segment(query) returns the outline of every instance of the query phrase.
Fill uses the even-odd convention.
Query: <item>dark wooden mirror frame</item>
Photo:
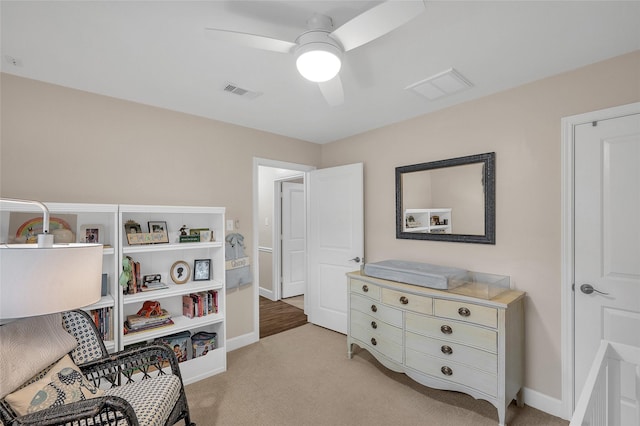
[[[486,244],[495,244],[495,152],[474,155],[430,162],[398,167],[395,172],[396,188],[396,239],[428,240]],[[485,208],[484,213],[484,235],[447,234],[403,232],[402,177],[403,173],[408,173],[476,163],[483,163],[484,201]]]

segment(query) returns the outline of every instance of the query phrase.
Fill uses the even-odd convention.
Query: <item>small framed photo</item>
[[[211,270],[211,259],[196,259],[194,262],[194,276],[193,281],[203,281],[210,280]]]
[[[83,243],[106,244],[106,236],[104,229],[102,225],[81,225],[79,235],[79,242]]]
[[[208,230],[207,230],[200,231],[200,235],[199,233],[200,238],[200,242],[208,242],[213,241],[212,231]]]
[[[184,284],[189,280],[191,272],[191,268],[187,262],[181,260],[174,263],[171,268],[170,273],[171,279],[177,284]]]
[[[149,221],[148,224],[149,233],[154,233],[163,232],[168,233],[167,224],[165,221]]]
[[[189,235],[202,235],[200,234],[204,231],[209,231],[209,228],[191,228],[189,231]]]
[[[124,225],[126,235],[127,234],[138,233],[142,233],[141,227],[140,224],[132,220],[128,220]]]
[[[149,221],[148,224],[149,233],[154,234],[154,243],[169,243],[167,223],[164,221]]]

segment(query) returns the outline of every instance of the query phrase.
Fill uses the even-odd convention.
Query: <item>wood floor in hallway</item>
[[[262,338],[301,326],[307,323],[307,318],[303,310],[282,301],[273,301],[261,296],[259,306],[260,318],[260,338]]]

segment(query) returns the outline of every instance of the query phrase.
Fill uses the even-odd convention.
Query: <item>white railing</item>
[[[569,426],[640,426],[640,348],[603,340],[587,377],[586,381]]]

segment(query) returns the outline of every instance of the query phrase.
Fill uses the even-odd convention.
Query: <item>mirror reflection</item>
[[[495,200],[494,173],[495,153],[488,153],[471,156],[401,167],[396,168],[397,238],[418,239],[484,243],[495,244],[495,229],[494,204]]]

